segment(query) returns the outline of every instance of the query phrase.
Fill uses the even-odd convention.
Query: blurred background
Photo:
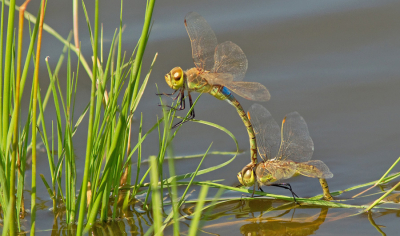
[[[369,1],[358,0],[248,1],[227,0],[219,1],[192,1],[176,0],[156,2],[153,18],[153,27],[145,54],[142,73],[146,73],[156,52],[159,54],[144,95],[135,115],[138,122],[142,111],[144,117],[143,130],[148,131],[162,114],[155,83],[161,92],[173,92],[165,82],[164,75],[177,65],[186,70],[194,66],[191,56],[191,45],[184,26],[184,16],[191,11],[196,11],[206,19],[214,31],[219,42],[232,41],[241,47],[248,59],[248,70],[244,81],[260,82],[268,88],[271,94],[271,100],[261,104],[267,108],[279,124],[285,114],[296,110],[304,117],[315,145],[313,159],[325,162],[335,176],[328,181],[331,190],[341,190],[359,184],[379,179],[382,175],[399,156],[400,130],[399,122],[400,112],[400,2],[393,0]],[[243,153],[222,170],[199,176],[198,180],[224,179],[223,184],[238,185],[236,174],[250,160],[248,134],[234,107],[205,93],[196,104],[196,118],[219,124],[231,131],[236,137]],[[188,122],[183,126],[175,139],[174,150],[175,155],[188,155],[204,153],[212,141],[212,151],[235,151],[234,142],[224,133],[204,125]],[[130,55],[139,38],[144,18],[145,1],[124,1],[123,22],[126,26],[123,36],[123,51]],[[72,27],[72,4],[68,1],[48,1],[45,22],[66,39]],[[115,30],[119,25],[120,3],[112,1],[100,1],[100,20],[104,28],[104,50],[106,56]],[[289,180],[294,190],[300,197],[311,197],[322,192],[317,180],[300,176]],[[44,33],[44,46],[41,57],[50,56],[50,65],[54,68],[64,45],[48,33]],[[76,114],[81,113],[89,101],[90,80],[82,69],[79,76],[80,90],[77,94]],[[79,28],[82,52],[89,63],[92,50],[83,11],[80,9]],[[86,138],[86,119],[75,137],[77,160],[82,163],[77,175],[82,177],[85,150]],[[158,133],[152,133],[143,145],[143,156],[158,155]],[[332,234],[351,235],[351,226],[339,228],[334,224],[326,224],[319,229],[326,235]],[[176,161],[178,175],[195,170],[200,159]],[[212,166],[226,161],[231,156],[211,156],[206,158],[201,168]],[[47,86],[49,80],[43,59],[40,86]],[[46,153],[42,153],[43,163],[38,172],[49,176]],[[36,15],[40,1],[32,1],[27,10]],[[246,110],[255,102],[236,97]],[[357,229],[357,234],[375,234],[370,227]],[[49,120],[55,120],[54,109],[50,103],[47,110]],[[41,183],[38,188],[44,199],[50,198]],[[265,188],[267,192],[289,194],[276,188]],[[137,140],[138,125],[134,125],[132,142]],[[229,231],[238,232],[238,228],[231,227],[221,232],[223,236]],[[94,11],[87,2],[89,16],[92,22]],[[61,69],[59,77],[62,82],[66,69]],[[386,220],[393,223],[389,231],[396,228],[392,217]],[[227,196],[238,196],[238,192],[229,192]],[[187,110],[177,114],[184,116]],[[367,204],[358,199],[358,204]],[[169,104],[171,99],[165,98]]]

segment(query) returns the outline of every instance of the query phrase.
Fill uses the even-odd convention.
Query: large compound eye
[[[255,177],[254,175],[253,168],[249,166],[245,166],[242,170],[243,171],[239,172],[238,176],[237,176],[241,184],[247,187],[254,185],[255,181]]]
[[[181,79],[182,77],[183,72],[181,68],[177,67],[178,68],[173,68],[175,69],[171,70],[171,74],[174,80],[177,81]]]
[[[243,177],[241,172],[240,171],[237,175],[237,177],[239,181],[242,185],[245,185],[243,181]]]
[[[169,87],[175,90],[179,89],[183,87],[184,89],[185,79],[186,77],[183,71],[180,67],[175,67],[167,74],[165,76],[166,83],[170,86]]]
[[[249,170],[246,170],[243,176],[243,178],[246,182],[250,182],[252,179],[253,177],[254,179],[253,172],[250,168]]]

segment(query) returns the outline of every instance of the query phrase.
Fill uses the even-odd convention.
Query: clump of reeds
[[[25,215],[25,201],[31,200],[31,232],[35,233],[36,213],[36,178],[37,134],[39,134],[46,150],[52,180],[41,177],[52,200],[54,213],[65,215],[65,220],[68,225],[77,224],[76,233],[80,235],[97,221],[106,222],[122,216],[137,194],[147,193],[143,206],[153,212],[154,223],[147,233],[161,235],[166,228],[172,224],[174,235],[180,235],[180,222],[185,216],[179,217],[179,211],[186,199],[189,188],[195,185],[202,186],[189,230],[189,235],[195,235],[201,227],[201,221],[219,201],[219,197],[223,191],[218,192],[211,203],[204,207],[209,187],[246,193],[251,193],[251,190],[241,189],[212,182],[195,182],[195,176],[207,173],[225,166],[234,160],[238,152],[238,144],[233,134],[221,126],[205,121],[194,120],[192,121],[211,126],[228,134],[236,144],[237,151],[233,153],[213,152],[212,154],[234,154],[232,158],[219,165],[204,169],[200,168],[211,147],[203,154],[196,170],[182,175],[176,175],[172,143],[180,128],[171,131],[175,116],[175,109],[163,110],[163,117],[157,120],[152,128],[144,133],[142,129],[143,114],[141,115],[138,134],[132,134],[132,120],[150,77],[156,54],[148,71],[142,76],[142,61],[148,39],[150,35],[151,21],[155,0],[148,0],[142,33],[135,49],[128,58],[122,51],[122,36],[123,30],[122,17],[123,1],[121,1],[120,24],[114,35],[108,56],[104,58],[103,45],[103,32],[99,38],[99,6],[97,0],[95,4],[94,31],[92,29],[84,3],[82,2],[90,34],[93,52],[91,67],[81,53],[77,27],[77,0],[73,0],[74,8],[74,35],[75,45],[70,44],[71,34],[66,40],[44,23],[46,4],[44,0],[36,17],[24,11],[29,0],[20,7],[15,6],[15,0],[8,2],[9,7],[6,42],[3,48],[3,37],[5,1],[2,1],[0,47],[0,55],[5,55],[0,58],[0,73],[2,77],[0,84],[0,186],[0,203],[4,220],[3,235],[8,234],[13,235],[22,230],[19,218]],[[47,89],[39,87],[40,48],[43,43],[41,37],[43,29],[65,44],[56,67],[52,69],[46,60],[50,84]],[[83,119],[89,119],[84,175],[82,183],[77,183],[77,178],[74,147],[74,136]],[[80,65],[92,80],[90,100],[78,119],[74,121],[75,105]],[[148,135],[156,129],[159,134],[159,154],[150,158],[150,165],[143,176],[139,176],[143,161],[141,153],[142,145]],[[376,205],[400,184],[398,183],[370,206],[351,205],[334,201],[330,202],[320,200],[322,194],[308,199],[298,198],[298,202],[315,206],[370,209]],[[29,111],[25,123],[20,122],[20,105],[32,59],[35,68],[33,85],[31,90]],[[31,199],[23,199],[26,160],[30,148],[32,152]],[[30,42],[26,55],[25,65],[21,66],[24,17],[34,24],[28,35]],[[57,120],[50,130],[45,122],[44,113],[51,94],[55,105]],[[399,173],[386,178],[387,172],[380,181],[368,183],[332,193],[335,197],[344,192],[375,184],[388,182],[399,176]],[[67,53],[67,61],[66,88],[61,88],[59,81],[59,71]],[[14,36],[14,20],[15,10],[19,10],[18,41]],[[255,192],[259,195],[283,200],[292,201],[292,197]],[[165,179],[162,166],[168,156],[169,177]],[[79,60],[74,70],[71,61],[71,52],[75,53]],[[136,144],[132,146],[131,135],[137,135],[138,139]],[[165,191],[169,193],[169,201],[161,201]],[[163,215],[164,205],[171,205],[171,210]],[[178,186],[186,186],[182,194],[178,195]],[[137,166],[132,166],[132,157],[137,156]],[[39,91],[47,91],[43,99]],[[145,182],[150,173],[150,183]],[[238,196],[243,201],[250,198]],[[189,177],[190,181],[181,181]],[[34,54],[35,42],[37,50]],[[66,179],[62,179],[63,172]]]

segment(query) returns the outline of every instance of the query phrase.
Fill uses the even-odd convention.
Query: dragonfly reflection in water
[[[253,104],[248,113],[249,118],[253,126],[256,135],[258,146],[258,151],[263,161],[256,165],[250,163],[243,168],[237,175],[241,184],[248,187],[254,185],[256,180],[260,186],[265,185],[269,185],[281,187],[289,189],[294,197],[295,195],[289,184],[279,182],[291,177],[297,173],[309,177],[317,178],[321,179],[332,178],[333,176],[326,164],[319,160],[310,160],[314,150],[314,145],[309,133],[307,125],[302,116],[298,112],[293,112],[286,115],[282,122],[282,126],[281,130],[267,109],[258,104]]]
[[[197,13],[191,12],[186,15],[185,20],[185,26],[191,42],[192,52],[195,67],[184,71],[179,67],[173,68],[169,73],[165,75],[165,80],[170,87],[175,90],[172,94],[162,94],[165,95],[172,95],[179,91],[179,95],[173,99],[179,99],[180,106],[177,110],[185,110],[185,90],[187,91],[189,100],[190,107],[192,107],[192,101],[191,92],[208,93],[220,100],[224,100],[235,107],[246,127],[248,132],[250,142],[251,160],[254,165],[257,161],[257,149],[254,132],[245,112],[240,104],[235,98],[230,91],[231,91],[244,98],[256,101],[268,101],[270,97],[269,91],[262,84],[255,82],[242,82],[248,67],[247,59],[241,48],[237,45],[229,41],[219,44],[213,31],[204,18]],[[173,128],[195,117],[194,109],[186,120],[183,120],[173,126]]]

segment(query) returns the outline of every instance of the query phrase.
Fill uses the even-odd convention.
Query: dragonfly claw
[[[180,110],[171,106],[167,105],[158,104],[158,106],[170,108],[172,110]]]
[[[288,183],[281,183],[279,184],[271,184],[270,186],[280,187],[286,189],[288,189],[291,193],[293,197],[294,202],[299,205],[301,204],[297,202],[296,197],[299,198],[299,196],[295,193],[294,193],[290,184]]]
[[[174,129],[183,124],[193,119],[194,117],[189,116],[187,119],[181,120],[181,121],[177,123],[173,126],[172,127],[171,129]]]
[[[178,90],[173,91],[175,92],[169,93],[156,93],[157,96],[161,96],[164,95],[169,97],[175,100],[177,99],[175,98],[170,97],[175,94]]]

